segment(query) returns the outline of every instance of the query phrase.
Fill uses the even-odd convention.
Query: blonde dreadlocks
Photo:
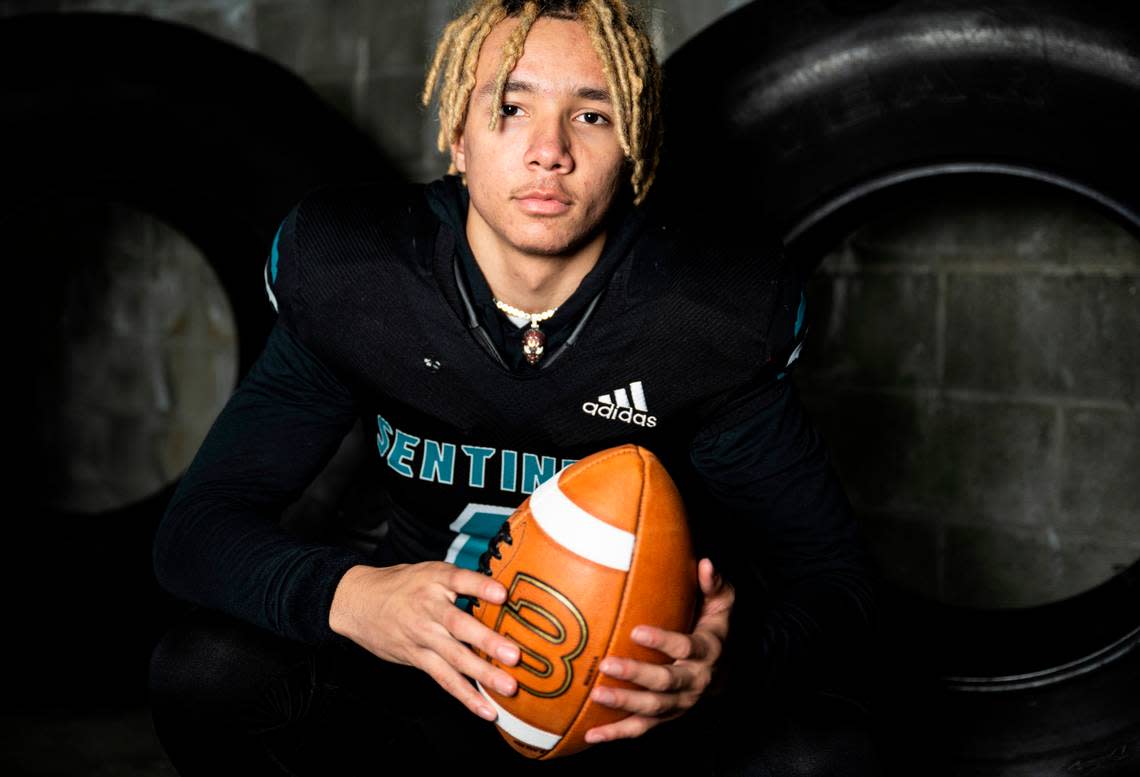
[[[508,77],[522,56],[525,39],[537,18],[544,16],[582,21],[601,61],[614,104],[619,144],[631,165],[630,178],[636,205],[644,199],[653,181],[658,162],[661,142],[660,103],[661,73],[643,25],[624,0],[473,0],[469,9],[446,27],[437,46],[421,98],[424,107],[429,105],[436,86],[440,84],[438,149],[445,153],[462,132],[471,93],[475,86],[476,66],[483,42],[496,24],[509,17],[517,17],[520,22],[504,46],[491,104],[490,129],[498,128],[499,111]],[[453,160],[449,172],[457,173]]]

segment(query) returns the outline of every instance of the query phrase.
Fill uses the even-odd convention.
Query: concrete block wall
[[[890,577],[910,588],[951,603],[980,606],[1023,606],[1064,598],[1104,581],[1140,557],[1140,356],[1140,241],[1088,204],[1056,189],[996,186],[920,203],[860,228],[827,257],[812,280],[809,300],[811,333],[797,380],[831,447],[849,494]]]

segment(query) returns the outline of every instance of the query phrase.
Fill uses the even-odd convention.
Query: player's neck
[[[596,264],[604,246],[606,234],[602,231],[573,251],[562,255],[552,256],[526,253],[507,243],[482,220],[472,208],[468,214],[466,233],[473,254],[495,297],[515,307],[535,314],[560,305],[573,294],[582,280]]]

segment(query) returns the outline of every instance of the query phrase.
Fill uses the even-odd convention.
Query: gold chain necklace
[[[539,330],[538,324],[552,317],[557,310],[558,306],[539,313],[529,313],[493,297],[494,304],[501,311],[512,317],[530,319],[530,328],[522,335],[522,348],[524,356],[529,364],[534,365],[538,362],[543,354],[546,340],[545,334]]]

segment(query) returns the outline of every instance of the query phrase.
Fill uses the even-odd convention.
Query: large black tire
[[[244,375],[263,345],[274,317],[265,296],[261,271],[278,222],[305,191],[327,182],[368,179],[399,179],[392,166],[372,143],[291,73],[266,59],[183,26],[127,15],[71,13],[26,15],[0,21],[0,129],[3,181],[0,191],[0,220],[6,235],[28,231],[24,215],[61,200],[118,201],[154,215],[184,233],[206,255],[229,298],[239,338],[239,375]],[[76,515],[49,509],[37,501],[41,473],[22,470],[18,462],[13,480],[28,498],[6,525],[2,600],[7,624],[4,657],[12,678],[5,682],[4,706],[105,703],[143,699],[149,650],[173,606],[153,581],[150,540],[175,485],[134,505],[102,515]],[[22,255],[7,263],[9,340],[17,345],[10,371],[35,362],[33,327],[53,326],[61,277],[70,271],[67,258],[44,249],[41,262]],[[31,450],[36,431],[18,423],[20,449]],[[83,239],[98,239],[98,234],[72,237],[81,262]],[[10,383],[22,387],[31,383],[13,374]],[[32,406],[27,396],[15,408]]]
[[[778,231],[792,250],[813,256],[864,218],[876,194],[888,195],[909,180],[977,172],[1028,176],[1067,187],[1087,196],[1135,231],[1140,231],[1140,184],[1136,176],[1140,153],[1135,142],[1140,106],[1140,8],[1059,0],[909,0],[900,3],[881,0],[760,0],[720,20],[678,50],[665,65],[666,144],[657,194],[709,219],[754,225],[762,221]],[[694,187],[702,196],[672,197]]]
[[[909,0],[759,0],[724,18],[689,42],[665,63],[666,142],[655,199],[680,219],[742,233],[748,240],[781,239],[792,258],[809,271],[852,229],[906,201],[943,192],[948,185],[982,187],[999,176],[1035,181],[1073,191],[1140,237],[1140,14],[1138,6],[1081,3],[1068,0]],[[952,608],[884,586],[879,708],[884,750],[897,774],[1055,774],[1092,771],[1106,775],[1140,774],[1140,563],[1081,596],[1047,606],[998,613]]]

